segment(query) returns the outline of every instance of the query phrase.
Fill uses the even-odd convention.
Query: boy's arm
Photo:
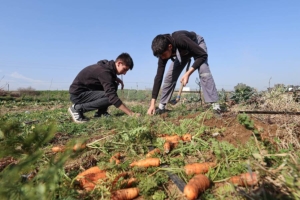
[[[164,73],[166,64],[167,64],[168,59],[164,60],[163,60],[159,58],[158,63],[157,71],[156,75],[154,79],[154,83],[152,91],[152,99],[157,99],[158,94],[162,83]]]
[[[126,113],[127,115],[132,116],[137,115],[135,116],[140,116],[140,114],[139,113],[135,113],[130,110],[130,109],[126,107],[126,105],[122,103],[118,108],[119,109]]]

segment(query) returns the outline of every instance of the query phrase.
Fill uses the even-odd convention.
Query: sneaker
[[[97,112],[94,114],[94,118],[105,117],[110,117],[111,115],[107,112],[99,113],[101,112]]]
[[[216,118],[221,118],[222,117],[221,110],[222,109],[213,109],[213,113]]]
[[[69,107],[68,111],[72,117],[73,121],[76,123],[84,123],[88,121],[86,117],[83,114],[83,112],[78,111],[73,107],[76,105],[71,105],[73,106]]]
[[[155,111],[155,114],[160,114],[158,115],[165,113],[167,111],[164,109],[157,108]]]

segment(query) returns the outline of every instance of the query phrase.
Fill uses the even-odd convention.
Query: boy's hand
[[[138,117],[142,114],[138,113],[132,113],[131,116],[136,117]]]
[[[183,75],[183,76],[180,81],[183,85],[183,86],[187,86],[185,85],[188,83],[189,79],[189,75],[187,74]]]
[[[148,110],[147,113],[149,115],[154,115],[155,113],[155,106],[153,106],[151,105]]]

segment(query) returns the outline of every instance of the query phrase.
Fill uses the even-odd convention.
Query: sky
[[[258,90],[264,90],[277,84],[294,85],[300,85],[300,0],[253,0],[249,1],[239,0],[153,0],[149,1],[143,0],[44,0],[0,0],[0,89],[11,91],[30,87],[36,90],[68,90],[71,83],[80,70],[103,59],[114,60],[119,54],[126,52],[130,54],[134,61],[134,69],[121,77],[124,82],[124,89],[152,89],[157,67],[157,58],[153,56],[151,49],[152,40],[156,35],[170,33],[180,30],[193,31],[204,37],[208,50],[208,62],[218,90],[233,90],[238,83],[243,83]],[[194,72],[191,76],[187,85],[192,89],[197,89],[198,72]],[[169,60],[167,67],[171,64]],[[176,87],[180,86],[179,81]]]

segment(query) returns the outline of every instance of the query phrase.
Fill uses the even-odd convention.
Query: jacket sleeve
[[[163,60],[159,58],[158,60],[158,64],[157,71],[156,75],[154,79],[154,83],[152,91],[152,97],[153,99],[157,99],[162,82],[165,69],[165,67],[167,63],[168,59],[164,60]]]
[[[122,103],[121,99],[118,97],[117,92],[116,81],[115,83],[116,77],[110,71],[106,69],[101,72],[99,76],[99,81],[100,81],[102,85],[106,95],[108,98],[110,103],[116,107],[118,108]]]

